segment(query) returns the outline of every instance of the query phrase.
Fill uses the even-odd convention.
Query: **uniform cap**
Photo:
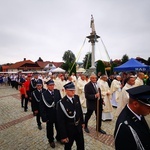
[[[75,84],[74,86],[73,82],[70,82],[64,85],[65,90],[75,90]]]
[[[38,75],[38,72],[33,72],[33,75]]]
[[[50,80],[45,83],[48,85],[54,85],[54,81],[52,80]]]
[[[43,83],[41,82],[43,81],[38,79],[36,83],[36,85],[42,85]]]
[[[148,106],[150,106],[150,86],[146,85],[141,85],[143,86],[137,86],[139,87],[132,88],[126,91],[129,93],[129,97],[138,101]]]

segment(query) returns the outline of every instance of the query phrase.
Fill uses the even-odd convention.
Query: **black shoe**
[[[53,148],[55,148],[55,143],[54,142],[50,142],[50,146]]]
[[[42,126],[40,124],[38,127],[39,130],[42,130]]]
[[[26,112],[27,112],[27,109],[23,110]]]
[[[84,128],[84,130],[86,133],[90,133],[89,129],[88,128]]]
[[[104,130],[100,129],[99,132],[103,134],[107,134],[106,133]]]

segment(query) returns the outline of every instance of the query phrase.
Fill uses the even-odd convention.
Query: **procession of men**
[[[103,134],[108,134],[103,129],[103,121],[112,121],[114,117],[116,117],[120,116],[126,107],[131,107],[131,111],[139,113],[138,115],[144,117],[144,115],[148,115],[150,112],[150,85],[147,83],[146,87],[143,81],[144,79],[144,72],[139,72],[136,74],[130,74],[127,78],[123,80],[121,75],[113,75],[113,80],[111,74],[111,83],[107,74],[102,74],[98,76],[94,73],[90,74],[87,79],[87,75],[83,73],[76,75],[73,73],[70,75],[61,73],[55,74],[50,74],[42,75],[37,72],[32,73],[34,74],[28,74],[26,75],[21,73],[14,75],[9,75],[12,88],[20,89],[21,101],[21,107],[23,107],[25,112],[29,111],[28,110],[28,102],[31,102],[31,109],[33,114],[36,118],[36,123],[39,130],[42,130],[42,122],[46,124],[46,135],[51,148],[55,148],[55,142],[57,141],[62,144],[64,144],[64,150],[71,150],[72,146],[75,140],[76,144],[77,150],[85,150],[84,132],[90,133],[90,131],[88,123],[94,110],[96,116],[95,127],[96,132]],[[137,102],[144,106],[147,111],[145,114],[139,111],[132,110],[133,104],[131,104],[132,99]],[[150,146],[148,142],[144,142],[140,138],[144,136],[137,135],[140,134],[139,130],[136,136],[138,137],[140,142],[140,147],[138,144],[138,147],[148,150]],[[121,140],[118,138],[120,129],[119,122],[116,126],[115,131],[116,149],[120,149],[121,145],[117,142]],[[148,140],[150,140],[150,132],[148,130],[148,125],[145,125],[148,131],[147,136]],[[136,148],[136,141],[133,147]],[[142,123],[139,127],[143,128]],[[129,92],[131,88],[133,91]],[[143,92],[139,91],[141,88]],[[113,115],[113,109],[115,112]],[[145,93],[146,97],[143,96]],[[147,124],[145,120],[145,124]],[[140,89],[136,88],[139,87]]]

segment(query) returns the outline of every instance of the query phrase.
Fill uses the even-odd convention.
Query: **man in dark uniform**
[[[84,127],[85,132],[89,133],[90,132],[88,128],[88,121],[93,113],[94,110],[97,117],[96,118],[98,119],[96,125],[96,127],[97,131],[103,134],[106,134],[106,132],[101,129],[101,125],[102,111],[103,99],[102,101],[100,90],[97,86],[96,81],[97,83],[97,76],[95,74],[91,74],[90,78],[90,82],[86,84],[84,89],[86,101],[87,103],[87,111],[85,115],[85,129]],[[98,107],[99,109],[99,114],[97,114],[97,109]],[[100,105],[97,107],[98,103]]]
[[[75,95],[75,87],[73,83],[71,82],[70,82],[64,85],[64,87],[66,92],[66,96],[60,101],[59,102],[57,106],[57,116],[59,128],[60,130],[61,142],[65,144],[64,150],[71,150],[71,148],[73,144],[74,140],[75,142],[76,140],[77,150],[84,150],[84,140],[82,127],[84,126],[83,119],[83,113],[82,111],[80,102],[79,97],[78,95]]]
[[[39,80],[43,81],[40,79],[38,79],[38,73],[36,72],[33,73],[33,78],[31,80],[30,84],[30,88],[29,89],[31,93],[36,89],[36,82]]]
[[[46,82],[47,86],[47,90],[42,94],[42,97],[40,103],[40,109],[42,120],[42,121],[47,123],[46,124],[47,137],[49,141],[51,147],[54,148],[55,148],[54,138],[54,134],[53,125],[55,125],[56,133],[57,131],[56,140],[59,141],[60,141],[60,137],[58,129],[57,119],[56,110],[56,106],[57,102],[61,99],[60,91],[56,89],[54,89],[54,81],[52,80],[48,80],[50,81]]]
[[[144,117],[145,116],[149,114],[150,114],[150,86],[144,85],[143,85],[127,90],[127,91],[129,94],[129,102],[122,111],[119,116],[117,120],[114,134],[115,138],[115,144],[116,150],[150,150],[150,129]]]
[[[36,90],[36,84],[38,80],[41,80],[42,83],[42,80],[40,79],[38,79],[38,72],[34,72],[33,75],[33,77],[30,82],[29,91],[30,97],[29,95],[29,100],[31,103],[31,108],[33,112],[33,115],[35,115],[33,110],[32,101],[31,95],[34,90]]]
[[[46,91],[47,90],[43,89],[43,85],[42,87],[43,84],[41,80],[38,80],[36,83],[36,90],[33,91],[31,95],[32,101],[32,107],[33,111],[36,116],[37,126],[38,124],[38,129],[41,130],[42,128],[40,118],[40,107],[39,106],[41,98],[42,93]]]

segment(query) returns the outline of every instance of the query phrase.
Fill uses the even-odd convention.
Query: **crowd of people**
[[[89,133],[88,123],[91,116],[95,111],[96,117],[96,131],[102,134],[107,134],[102,128],[102,121],[110,121],[114,119],[113,112],[113,106],[115,109],[115,117],[119,118],[123,118],[122,112],[126,113],[124,109],[128,109],[135,114],[137,114],[142,117],[150,113],[150,77],[142,72],[134,73],[127,73],[115,74],[108,76],[99,72],[97,75],[93,73],[89,76],[85,74],[81,73],[78,74],[72,73],[72,75],[59,73],[57,74],[50,74],[42,75],[36,72],[32,74],[23,74],[20,72],[17,74],[0,74],[0,83],[2,84],[9,85],[16,89],[20,91],[21,106],[26,113],[28,110],[28,102],[31,102],[31,109],[35,117],[36,115],[36,120],[39,131],[42,129],[42,122],[46,122],[46,134],[51,147],[55,149],[55,144],[54,139],[56,138],[57,141],[64,145],[64,150],[71,150],[74,141],[76,141],[77,149],[80,150],[84,150],[84,139],[83,130],[87,133]],[[120,122],[122,125],[126,121],[118,120],[116,125],[115,132],[115,141],[116,149],[126,149],[126,148],[122,148],[118,142],[122,138],[124,137],[122,129],[124,127],[126,132],[127,125],[120,128]],[[142,113],[142,111],[132,110],[132,107],[137,106],[137,101],[139,97],[141,98],[139,103],[143,104],[145,109],[147,109],[147,113]],[[150,149],[150,145],[146,142],[141,139],[140,132],[138,131],[135,136],[139,138],[140,143],[140,147],[144,147],[146,149]],[[147,135],[148,140],[150,140],[150,129]],[[54,125],[56,131],[56,135],[54,138]],[[132,130],[136,131],[133,124]],[[145,125],[148,132],[148,125]],[[132,139],[128,142],[131,144],[130,142],[135,140]],[[142,118],[145,124],[147,122]],[[146,98],[141,96],[146,95]],[[137,143],[135,142],[133,148]],[[126,143],[125,147],[129,144]],[[142,124],[139,126],[142,128]],[[133,113],[131,116],[133,117]]]

